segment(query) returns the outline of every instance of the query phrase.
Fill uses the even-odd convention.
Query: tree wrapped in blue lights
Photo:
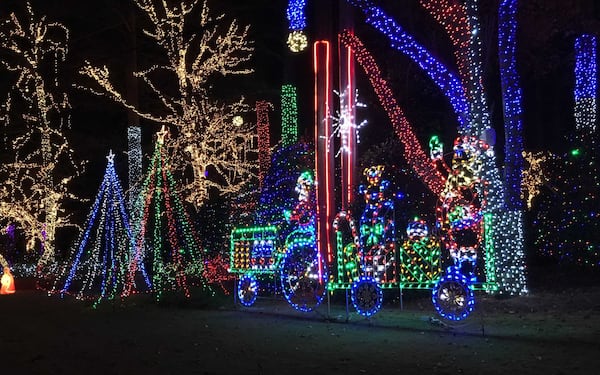
[[[283,212],[291,211],[297,203],[297,196],[294,192],[298,176],[303,171],[311,167],[314,162],[312,149],[310,145],[304,142],[300,142],[292,145],[279,147],[273,152],[271,166],[267,175],[265,178],[260,195],[258,209],[256,210],[254,222],[259,225],[274,225],[278,227],[282,240],[290,233],[291,228]]]
[[[183,292],[185,297],[191,297],[191,287],[208,288],[203,274],[204,266],[201,247],[195,232],[190,224],[190,220],[177,193],[177,187],[171,172],[166,150],[163,146],[167,132],[164,126],[158,134],[152,159],[136,206],[142,213],[138,216],[140,220],[135,229],[135,248],[136,258],[143,258],[143,264],[152,280],[152,290],[159,301],[165,292]],[[137,262],[133,262],[129,270],[127,292],[133,292],[140,269]]]
[[[553,167],[554,176],[551,180],[554,189],[541,198],[534,224],[536,232],[536,247],[540,250],[542,255],[551,257],[562,263],[596,267],[600,267],[600,171],[598,167],[597,114],[597,38],[591,35],[583,35],[575,40],[575,127],[574,136],[568,140],[571,147]]]
[[[70,260],[57,279],[52,292],[72,295],[80,299],[95,300],[94,306],[104,300],[112,300],[121,295],[125,290],[128,271],[132,262],[138,262],[139,258],[132,257],[134,244],[128,216],[125,206],[123,191],[114,167],[114,155],[111,151],[107,157],[108,161],[104,176],[94,203],[88,217],[86,227]],[[141,282],[145,284],[146,289],[151,286],[141,263],[139,265],[142,276]]]

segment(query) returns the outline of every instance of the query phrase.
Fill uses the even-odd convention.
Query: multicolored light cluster
[[[572,145],[572,150],[560,158],[554,158],[551,170],[553,174],[549,179],[550,190],[538,200],[539,204],[534,224],[536,231],[535,244],[543,255],[557,260],[561,263],[570,263],[591,267],[600,267],[600,172],[598,156],[597,107],[597,54],[596,36],[584,35],[575,40],[575,132],[568,140]]]
[[[509,220],[515,216],[521,216],[523,212],[511,206],[520,207],[520,203],[515,203],[520,183],[511,180],[512,205],[507,204],[506,188],[500,174],[494,149],[495,133],[491,123],[490,113],[483,84],[482,51],[480,32],[481,28],[478,17],[478,0],[465,0],[461,2],[450,2],[445,0],[420,1],[447,31],[455,48],[455,54],[462,84],[465,90],[470,108],[468,126],[461,134],[483,139],[490,147],[481,157],[482,161],[481,180],[485,182],[480,189],[485,193],[486,203],[486,211],[494,214],[494,220],[499,224],[494,226],[494,245],[498,252],[498,272],[503,275],[500,292],[512,294],[527,294],[524,270],[524,240],[521,220]],[[513,121],[506,122],[509,136],[514,136],[516,132]],[[518,139],[515,139],[517,148],[511,153],[511,160],[519,159],[521,155],[513,155],[522,151],[518,146]],[[514,171],[509,177],[518,179],[521,173],[521,169]],[[505,24],[501,28],[509,21],[502,19]]]
[[[483,229],[481,225],[485,201],[478,193],[478,184],[482,184],[479,177],[482,166],[481,156],[488,146],[476,137],[458,137],[454,142],[452,163],[450,168],[446,167],[450,172],[436,210],[437,223],[443,234],[442,240],[457,268],[462,269],[465,263],[469,264],[465,274],[474,273],[477,265],[477,260],[480,252],[483,237]]]
[[[288,218],[294,225],[296,229],[285,239],[285,255],[281,268],[281,283],[284,295],[290,305],[299,311],[311,311],[322,302],[326,289],[327,273],[320,253],[317,247],[316,230],[316,216],[315,181],[311,171],[303,171],[298,178],[295,190],[298,194],[298,202]]]
[[[361,261],[361,275],[372,277],[377,283],[397,282],[396,255],[395,243],[396,237],[394,217],[394,195],[389,188],[389,181],[383,178],[384,167],[380,165],[365,169],[363,173],[367,180],[367,185],[359,185],[359,193],[363,195],[365,202],[365,207],[360,219],[359,237]]]
[[[286,221],[285,216],[282,212],[291,212],[297,201],[297,197],[294,193],[297,177],[301,172],[312,167],[314,160],[314,152],[311,145],[304,143],[296,143],[291,145],[277,147],[273,153],[271,167],[265,178],[258,202],[258,206],[254,213],[254,218],[253,222],[261,226],[273,225],[277,226],[281,237],[281,241],[283,242],[292,229],[290,224]]]
[[[441,248],[439,239],[434,235],[429,233],[429,229],[424,220],[416,218],[408,224],[407,231],[407,238],[400,247],[401,276],[403,287],[407,287],[409,283],[416,286],[423,285],[432,285],[440,277],[441,267]]]

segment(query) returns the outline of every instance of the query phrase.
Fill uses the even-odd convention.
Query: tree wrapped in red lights
[[[164,126],[158,134],[154,151],[136,208],[141,211],[140,220],[135,229],[135,260],[142,259],[146,271],[151,279],[151,289],[155,294],[158,301],[166,291],[181,291],[187,297],[191,296],[190,290],[192,286],[206,288],[207,284],[203,274],[204,264],[200,246],[197,236],[190,224],[189,218],[177,193],[176,185],[172,175],[164,144],[167,132]],[[131,263],[128,276],[126,295],[134,291],[134,286],[140,270],[137,261]]]
[[[443,176],[435,169],[431,167],[430,160],[421,146],[410,124],[401,108],[396,101],[392,91],[386,80],[382,76],[381,71],[372,56],[364,46],[359,38],[345,30],[340,36],[340,40],[346,47],[350,47],[355,52],[357,60],[367,75],[379,99],[381,104],[387,112],[395,132],[405,148],[405,156],[408,163],[415,171],[418,176],[434,194],[438,194],[443,190],[444,182]]]

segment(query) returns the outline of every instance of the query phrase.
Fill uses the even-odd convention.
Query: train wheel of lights
[[[474,306],[474,294],[470,287],[467,278],[457,270],[452,270],[440,278],[436,284],[432,292],[432,300],[435,308],[441,317],[450,321],[461,321],[468,317],[473,310]]]
[[[238,284],[237,294],[240,302],[243,306],[249,307],[253,305],[257,298],[258,290],[258,282],[255,276],[251,274],[245,274],[239,279]]]
[[[381,307],[383,299],[383,293],[381,287],[373,277],[361,277],[360,279],[353,283],[351,291],[351,298],[353,305],[359,314],[368,317],[377,313]]]
[[[300,311],[308,312],[314,310],[321,303],[324,298],[326,290],[326,278],[324,274],[319,275],[319,266],[317,249],[309,244],[303,244],[291,247],[283,261],[281,272],[281,280],[283,292],[289,304],[294,308]]]

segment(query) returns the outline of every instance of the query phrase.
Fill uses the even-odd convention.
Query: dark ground
[[[235,308],[231,296],[213,298],[208,305],[193,300],[186,303],[154,303],[145,296],[129,298],[124,304],[103,304],[96,310],[81,302],[47,296],[42,292],[20,288],[17,280],[17,294],[10,296],[0,296],[0,314],[2,325],[0,340],[1,373],[22,374],[390,374],[598,374],[600,363],[600,286],[582,285],[555,287],[550,283],[526,297],[503,299],[482,295],[477,295],[476,310],[464,325],[452,328],[430,322],[429,317],[435,317],[428,293],[407,293],[402,310],[397,302],[388,302],[379,314],[367,321],[351,311],[347,324],[343,302],[332,304],[329,316],[326,304],[309,314],[296,312],[279,298],[258,300],[255,306],[249,309]]]

